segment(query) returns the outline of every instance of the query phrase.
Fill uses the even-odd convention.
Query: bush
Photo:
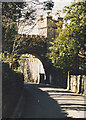
[[[5,63],[2,63],[2,117],[5,118],[10,118],[10,117],[12,114],[19,99],[21,95],[23,88],[24,82],[24,78],[22,73],[14,71],[10,68],[9,69],[9,65]]]

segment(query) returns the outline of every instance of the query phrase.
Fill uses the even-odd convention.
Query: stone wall
[[[67,89],[73,91],[71,92],[76,92],[80,94],[86,95],[86,76],[84,75],[71,75],[68,73],[67,87]]]

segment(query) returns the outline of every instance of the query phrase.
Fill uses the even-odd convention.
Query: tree
[[[52,10],[53,6],[54,6],[54,2],[51,1],[53,0],[48,0],[43,3],[44,5],[44,10]]]
[[[15,2],[17,3],[13,2],[10,2],[6,3],[8,2],[3,2],[2,5],[2,55],[3,53],[2,58],[2,60],[6,62],[6,61],[9,62],[9,58],[11,53],[13,49],[13,45],[16,38],[17,38],[18,32],[18,28],[16,20],[21,17],[21,10],[25,5],[25,3]]]
[[[64,19],[66,21],[65,28],[66,29],[60,30],[59,36],[56,39],[54,43],[52,43],[52,46],[50,48],[50,58],[54,60],[54,65],[64,70],[65,71],[67,71],[78,70],[80,62],[79,64],[79,52],[80,52],[82,48],[83,50],[84,51],[85,51],[85,40],[86,32],[85,28],[86,16],[86,2],[80,2],[73,4],[70,6],[66,6],[64,10],[62,11],[66,12],[66,15]],[[60,29],[59,27],[58,29]],[[84,52],[82,52],[84,53],[86,52]]]

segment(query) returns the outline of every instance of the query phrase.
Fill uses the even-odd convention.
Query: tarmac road
[[[86,98],[78,94],[72,92],[68,92],[67,90],[59,88],[48,86],[50,85],[42,85],[26,83],[24,85],[24,91],[22,97],[20,99],[19,104],[18,104],[14,113],[12,116],[12,118],[85,118],[86,116],[86,104],[84,104]]]

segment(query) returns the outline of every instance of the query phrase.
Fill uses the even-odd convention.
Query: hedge
[[[15,108],[22,93],[23,89],[24,81],[24,77],[22,73],[14,71],[10,68],[9,69],[9,65],[5,63],[2,63],[2,118],[10,118],[10,117],[13,113]]]

